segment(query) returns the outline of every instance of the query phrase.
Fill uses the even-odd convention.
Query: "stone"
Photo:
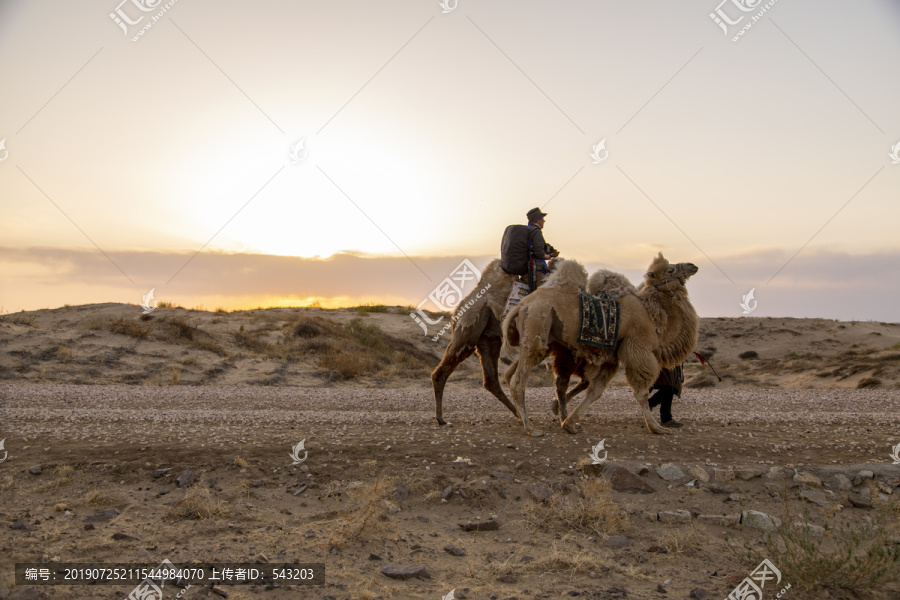
[[[96,513],[85,518],[85,523],[91,523],[102,522],[111,520],[119,514],[118,510],[114,508],[111,508],[106,510],[100,511]]]
[[[820,506],[825,506],[829,503],[825,493],[816,490],[808,489],[804,489],[799,494],[800,498],[816,504]]]
[[[702,600],[708,596],[708,592],[703,588],[698,587],[694,589],[690,592],[688,597],[694,600]]]
[[[822,537],[825,532],[825,528],[814,524],[802,522],[796,522],[793,524],[795,529],[805,530],[812,537]]]
[[[651,485],[624,467],[617,465],[608,465],[604,470],[603,476],[608,480],[615,491],[635,493],[655,493],[657,490]]]
[[[871,491],[867,488],[863,488],[862,491],[868,491],[868,496],[862,493],[852,492],[848,495],[848,500],[853,507],[859,508],[868,509],[873,507],[873,502],[871,496]]]
[[[685,476],[682,470],[677,466],[671,463],[665,463],[656,469],[658,475],[665,481],[678,481],[684,478]]]
[[[820,479],[816,476],[811,473],[804,471],[797,471],[793,477],[793,481],[802,485],[805,485],[813,487],[821,487],[822,483]]]
[[[121,532],[116,532],[111,536],[113,540],[122,541],[126,541],[139,540],[135,537]]]
[[[689,467],[688,466],[688,471],[691,477],[692,477],[701,483],[708,483],[711,479],[708,471],[704,468],[698,465],[694,465]]]
[[[725,469],[713,468],[713,479],[718,482],[731,482],[735,481],[735,476],[734,472],[731,468]]]
[[[832,478],[832,486],[836,488],[840,491],[849,491],[852,486],[850,481],[848,477],[841,473],[837,473]]]
[[[667,591],[663,584],[658,584],[656,589],[658,590],[656,591],[662,594],[667,594]]]
[[[40,475],[42,472],[42,466],[40,465],[29,467],[28,472],[33,475]]]
[[[509,482],[513,482],[513,478],[508,475],[502,471],[496,470],[490,474],[492,478],[500,479],[500,480]]]
[[[780,520],[760,511],[747,510],[742,513],[741,524],[747,527],[758,529],[765,532],[774,532],[777,526],[781,525]]]
[[[747,481],[762,476],[764,472],[762,469],[754,468],[739,468],[734,470],[734,474],[738,480]]]
[[[153,472],[152,477],[156,479],[164,476],[168,474],[172,469],[173,468],[165,468],[163,469],[158,469]]]
[[[690,512],[686,510],[678,510],[676,511],[663,511],[658,513],[658,519],[660,522],[682,524],[690,523],[692,519],[692,516]]]
[[[497,531],[500,527],[498,522],[492,519],[491,520],[474,522],[470,521],[466,523],[459,523],[459,527],[464,531],[468,532],[481,531]]]
[[[453,491],[453,487],[451,486],[447,486],[442,492],[440,497],[444,500],[449,500],[452,495]]]
[[[194,474],[189,468],[180,474],[176,479],[176,483],[179,488],[188,488],[193,484],[194,480]]]
[[[380,556],[373,553],[370,553],[368,560],[373,561],[381,561],[382,559]]]
[[[735,513],[736,514],[716,515],[700,515],[697,517],[697,521],[705,524],[716,525],[726,527],[735,527],[741,522],[741,514]]]
[[[607,548],[623,548],[631,546],[632,544],[631,540],[625,536],[621,535],[614,535],[607,539],[602,542],[600,546]]]
[[[228,598],[229,594],[223,589],[216,586],[212,587],[210,591],[215,594],[223,598]]]
[[[414,578],[430,579],[431,577],[426,568],[420,565],[407,565],[401,566],[391,565],[387,565],[381,569],[381,573],[388,577],[395,579],[406,580]]]
[[[409,486],[405,483],[401,483],[395,490],[393,496],[394,501],[398,503],[404,502],[408,498],[409,494]]]
[[[530,495],[538,502],[545,502],[550,499],[553,493],[549,488],[535,484],[535,485],[530,486],[529,491]]]
[[[873,471],[869,470],[863,470],[859,471],[858,476],[862,479],[873,479],[874,475]]]
[[[381,504],[389,513],[394,514],[398,513],[401,509],[394,503],[389,500],[383,500]]]
[[[448,553],[454,556],[465,556],[467,552],[453,545],[449,544],[444,546],[443,550]]]
[[[668,553],[668,549],[663,546],[659,545],[654,545],[646,549],[646,552],[651,553],[658,553],[663,554]]]
[[[510,572],[509,572],[502,576],[497,578],[497,581],[502,583],[511,584],[517,583],[517,578]]]
[[[728,486],[724,486],[713,483],[711,483],[704,486],[704,488],[714,494],[726,494],[730,495],[735,493],[734,489]]]
[[[32,531],[36,527],[24,521],[17,521],[11,524],[9,528],[13,530],[28,531]]]
[[[765,475],[765,478],[770,480],[781,479],[787,478],[793,476],[793,471],[790,469],[786,469],[781,467],[773,466],[768,471]]]

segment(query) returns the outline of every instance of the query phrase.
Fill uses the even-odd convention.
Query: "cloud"
[[[112,301],[137,303],[150,288],[156,288],[156,296],[186,305],[224,306],[235,308],[281,304],[304,305],[315,299],[325,305],[371,303],[417,305],[466,258],[482,269],[493,257],[387,257],[342,253],[326,259],[206,252],[194,256],[189,252],[108,252],[109,257],[134,281],[134,285],[102,254],[94,250],[71,250],[52,248],[0,248],[0,270],[6,283],[0,292],[0,305],[9,310]],[[752,316],[783,316],[898,321],[900,314],[896,300],[900,278],[900,251],[858,255],[834,252],[802,253],[788,263],[792,253],[772,249],[715,259],[734,283],[727,281],[705,257],[685,257],[702,267],[689,284],[691,296],[701,316],[741,316],[740,300],[753,287],[759,304]],[[634,282],[640,281],[643,270],[587,262],[589,272],[601,267],[622,271]],[[787,263],[780,273],[767,283]]]

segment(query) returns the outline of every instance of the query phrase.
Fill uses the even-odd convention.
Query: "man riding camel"
[[[547,214],[536,207],[527,212],[528,226],[512,225],[505,230],[501,243],[501,267],[506,273],[530,277],[530,265],[533,260],[534,281],[529,283],[533,289],[544,283],[549,275],[549,270],[545,260],[559,256],[559,251],[545,242],[542,231]]]

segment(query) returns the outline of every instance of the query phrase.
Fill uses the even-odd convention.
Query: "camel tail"
[[[514,355],[512,347],[519,347],[520,337],[518,326],[518,316],[521,306],[515,306],[506,317],[502,325],[503,345],[503,353],[510,358]]]

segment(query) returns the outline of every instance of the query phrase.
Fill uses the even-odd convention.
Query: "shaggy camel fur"
[[[526,379],[533,367],[553,353],[558,366],[557,395],[560,420],[565,430],[575,434],[580,413],[602,394],[622,362],[625,367],[627,379],[649,430],[654,433],[667,434],[672,432],[661,427],[650,412],[648,400],[650,387],[656,379],[661,367],[673,367],[686,359],[697,343],[699,319],[688,297],[684,282],[699,270],[691,263],[670,264],[661,253],[653,261],[644,276],[644,287],[638,292],[623,276],[606,271],[595,273],[588,287],[591,293],[616,292],[620,308],[619,342],[614,351],[577,343],[581,317],[578,290],[584,288],[587,276],[577,272],[565,280],[561,270],[556,282],[550,281],[522,301],[507,317],[503,324],[503,336],[509,345],[521,345],[518,364],[511,365],[504,375],[524,426],[528,435],[543,435],[532,427],[524,408]],[[566,373],[579,372],[588,384],[586,397],[570,415],[566,415],[566,395],[559,392],[567,384]]]
[[[517,276],[506,273],[500,266],[500,260],[493,260],[483,271],[480,281],[454,312],[451,328],[451,339],[440,362],[431,375],[434,390],[435,418],[440,426],[450,426],[442,417],[443,391],[447,380],[454,370],[475,351],[479,354],[483,373],[483,387],[492,394],[517,417],[516,409],[502,389],[499,381],[498,364],[502,343],[500,318]],[[476,299],[477,294],[485,288],[486,292]],[[470,301],[475,302],[472,306],[463,310]]]
[[[501,316],[517,276],[506,273],[500,266],[500,260],[494,260],[483,270],[481,279],[470,294],[463,299],[451,319],[451,339],[440,362],[431,375],[434,392],[435,418],[440,426],[451,426],[442,416],[443,392],[448,378],[460,364],[476,351],[480,359],[483,375],[483,387],[492,394],[518,418],[518,413],[500,385],[498,366],[502,345]],[[583,380],[569,395],[568,400],[587,387]],[[548,262],[551,272],[565,260],[556,258]],[[578,374],[576,369],[566,376],[566,387],[572,374]],[[479,297],[477,293],[486,288],[486,292]],[[472,306],[463,310],[472,301]]]

